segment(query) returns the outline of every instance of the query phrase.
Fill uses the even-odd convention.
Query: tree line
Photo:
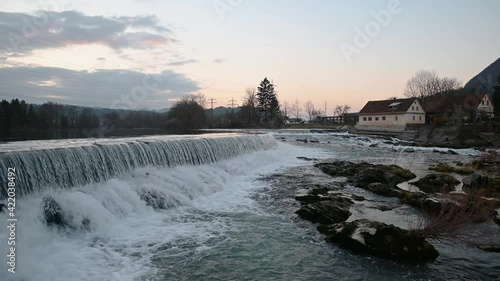
[[[149,111],[116,110],[82,107],[70,105],[66,105],[49,102],[39,105],[26,103],[24,100],[14,99],[10,101],[2,100],[0,104],[0,128],[4,131],[32,129],[37,130],[79,129],[95,129],[100,127],[104,122],[111,122],[115,128],[164,128],[167,114]]]

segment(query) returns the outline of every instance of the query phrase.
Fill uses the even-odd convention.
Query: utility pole
[[[214,98],[210,98],[209,100],[211,105],[211,116],[213,119],[213,108],[215,102],[216,104],[216,100]]]
[[[324,112],[326,118],[327,116],[327,101],[325,101],[325,109]]]
[[[227,105],[231,108],[231,112],[233,111],[233,107],[234,108],[236,104],[236,99],[235,101],[233,97],[230,101],[231,102]]]

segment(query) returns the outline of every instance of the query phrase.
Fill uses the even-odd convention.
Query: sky
[[[166,109],[182,97],[202,93],[206,98],[215,100],[214,106],[227,106],[233,98],[241,105],[247,88],[256,88],[265,76],[275,83],[279,101],[289,103],[310,101],[331,116],[336,105],[349,104],[353,111],[359,111],[367,101],[402,96],[407,80],[419,70],[432,70],[441,76],[454,77],[465,83],[500,57],[500,37],[497,30],[500,25],[500,1],[494,0],[219,0],[110,0],[103,1],[81,0],[15,0],[0,3],[0,99],[20,98],[33,103],[54,102],[86,106],[133,109]]]

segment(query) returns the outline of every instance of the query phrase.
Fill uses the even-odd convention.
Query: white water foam
[[[230,238],[228,231],[237,227],[232,224],[232,216],[249,212],[261,212],[250,196],[263,186],[256,179],[261,175],[302,163],[296,156],[318,157],[321,152],[310,149],[301,148],[281,143],[276,149],[256,152],[211,164],[198,166],[181,166],[173,168],[157,168],[149,167],[133,170],[129,174],[104,182],[62,190],[48,190],[41,194],[32,194],[19,199],[17,203],[17,274],[11,274],[4,270],[0,270],[0,280],[52,281],[87,280],[147,280],[156,274],[152,261],[158,252],[174,255],[183,255],[208,249],[219,242]],[[44,196],[50,196],[58,203],[68,219],[70,227],[59,229],[45,225],[43,218],[42,202]],[[170,208],[166,210],[155,210],[139,198],[141,193],[152,190],[162,192]],[[7,237],[7,228],[0,227],[0,237]],[[1,253],[6,253],[7,243],[0,244]],[[0,217],[0,221],[5,222],[7,217],[4,212]],[[0,260],[5,268],[6,259],[4,254]]]

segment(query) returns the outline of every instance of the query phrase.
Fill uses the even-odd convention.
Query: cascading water
[[[272,135],[266,134],[245,135],[239,134],[216,134],[212,135],[173,137],[154,137],[86,142],[62,148],[38,149],[32,147],[28,150],[22,148],[0,154],[0,171],[6,171],[10,167],[15,167],[17,171],[17,197],[49,188],[60,187],[64,188],[105,181],[131,170],[141,167],[150,166],[160,166],[173,167],[181,165],[197,165],[210,163],[252,151],[271,148],[278,144]],[[7,173],[0,173],[0,182],[7,182]],[[5,185],[0,194],[0,199],[5,199],[7,192]],[[9,146],[3,149],[7,150]]]

